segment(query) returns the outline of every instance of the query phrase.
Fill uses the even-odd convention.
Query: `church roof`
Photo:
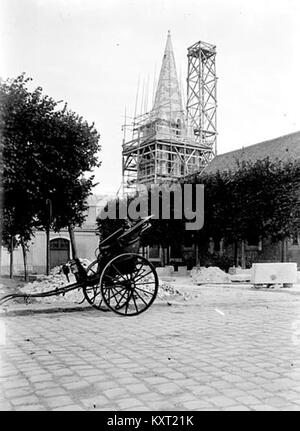
[[[181,93],[177,75],[175,61],[171,39],[170,31],[169,30],[160,73],[152,113],[155,119],[162,119],[174,123],[179,119],[183,122],[183,109]]]
[[[300,160],[300,131],[266,141],[223,154],[217,155],[206,167],[204,171],[206,173],[214,173],[218,171],[222,172],[231,170],[232,171],[236,170],[237,166],[236,161],[249,161],[254,162],[269,157],[272,162],[278,159],[284,162],[296,160]]]

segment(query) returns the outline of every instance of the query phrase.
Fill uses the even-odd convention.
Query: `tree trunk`
[[[1,277],[2,258],[2,242],[3,224],[3,192],[1,189],[0,194],[0,275]],[[0,149],[0,184],[2,184],[3,167],[2,163],[3,159],[2,151]]]
[[[0,199],[0,222],[1,220],[0,225],[0,277],[1,275],[2,259],[2,220],[1,222],[2,218],[1,201]],[[1,196],[0,198],[1,200]]]
[[[14,238],[15,237],[11,236],[10,249],[10,278],[13,278],[13,260],[14,244]]]
[[[72,255],[72,259],[76,259],[78,257],[77,254],[77,250],[75,240],[75,238],[73,226],[69,225],[68,228],[70,238],[71,246]]]
[[[21,237],[21,244],[23,256],[24,270],[24,280],[27,281],[28,281],[28,273],[27,258],[27,254],[26,245]]]
[[[48,276],[50,273],[50,229],[49,225],[46,229],[46,275]]]
[[[223,256],[224,252],[224,239],[222,238],[219,243],[219,250],[220,256]]]
[[[246,265],[245,250],[245,242],[243,239],[241,242],[241,263],[242,269],[246,269]]]
[[[159,247],[160,261],[162,267],[164,267],[164,250],[162,246],[160,245]]]
[[[288,238],[284,237],[281,242],[282,246],[282,256],[281,261],[283,262],[287,262],[287,239]]]
[[[236,239],[234,242],[234,261],[235,267],[238,267],[238,242]]]
[[[195,256],[196,266],[199,267],[200,267],[199,249],[199,247],[198,243],[195,243]]]

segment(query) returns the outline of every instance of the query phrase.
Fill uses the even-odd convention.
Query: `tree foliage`
[[[236,161],[236,169],[232,171],[217,172],[209,175],[195,176],[192,181],[203,183],[205,188],[205,215],[204,228],[199,233],[199,238],[204,239],[211,237],[215,240],[225,239],[230,242],[269,236],[276,240],[292,235],[299,227],[300,189],[300,161],[283,162],[279,160],[271,161],[268,157],[262,160],[241,162]]]
[[[97,160],[97,153],[100,149],[99,140],[99,135],[94,126],[89,124],[76,114],[68,109],[67,105],[62,105],[43,93],[42,87],[37,87],[32,91],[28,88],[32,79],[23,74],[12,80],[8,80],[0,83],[0,118],[1,144],[3,155],[3,172],[2,185],[4,198],[2,219],[3,233],[4,238],[19,236],[24,245],[28,243],[35,229],[49,227],[50,220],[49,207],[46,202],[52,201],[52,214],[51,227],[57,231],[69,225],[82,224],[86,207],[86,199],[92,189],[94,177],[90,172],[101,164]]]
[[[228,244],[244,240],[257,240],[261,238],[271,237],[275,240],[281,240],[293,234],[300,226],[300,161],[282,162],[278,160],[272,161],[268,158],[254,162],[236,162],[236,169],[210,174],[195,175],[191,178],[182,180],[181,183],[204,184],[205,199],[204,204],[204,225],[201,230],[194,232],[186,232],[184,226],[184,220],[166,220],[160,219],[151,221],[152,229],[143,236],[142,241],[144,245],[160,244],[164,247],[173,244],[182,244],[189,238],[201,244],[207,244],[211,237],[216,243],[224,238]],[[99,229],[103,236],[107,236],[119,227],[124,226],[124,220],[106,220],[98,220]],[[171,213],[175,210],[172,206]]]

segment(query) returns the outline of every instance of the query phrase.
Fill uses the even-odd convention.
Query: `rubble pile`
[[[25,284],[20,290],[21,293],[31,294],[42,293],[52,290],[58,289],[62,287],[76,282],[75,276],[70,272],[69,275],[69,282],[62,271],[62,266],[58,266],[51,269],[49,276],[43,275],[38,275],[35,281]],[[83,301],[84,297],[83,292],[81,288],[79,288],[66,293],[65,295],[57,295],[42,297],[37,297],[30,299],[31,302],[35,301],[45,303],[70,302],[78,303]],[[80,259],[82,265],[86,268],[91,262],[86,259]]]
[[[191,276],[194,284],[200,285],[201,284],[208,284],[231,283],[231,276],[226,273],[219,268],[217,267],[201,267],[199,268],[193,268],[191,272]]]
[[[158,294],[157,296],[159,299],[168,300],[176,298],[179,299],[188,300],[192,297],[187,293],[185,292],[181,292],[177,289],[170,283],[164,282],[166,281],[159,280],[159,285]]]
[[[49,276],[43,275],[38,275],[35,281],[26,284],[20,288],[20,293],[31,294],[42,293],[60,288],[76,282],[75,276],[70,271],[69,276],[69,283],[66,277],[62,270],[62,266],[58,266],[51,269]],[[28,299],[31,302],[49,303],[70,302],[79,303],[83,301],[84,297],[82,289],[80,288],[67,292],[64,296],[63,294],[43,297],[37,297]],[[191,299],[191,295],[186,292],[178,290],[174,285],[169,282],[159,280],[158,298],[164,300],[183,300],[185,301]],[[80,259],[82,265],[86,268],[92,263],[86,259]]]

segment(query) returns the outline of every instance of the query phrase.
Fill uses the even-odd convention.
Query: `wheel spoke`
[[[100,278],[100,287],[104,303],[110,309],[118,314],[132,316],[137,315],[147,309],[153,302],[157,294],[158,284],[158,280],[154,266],[144,257],[134,253],[125,253],[111,259],[104,268]]]
[[[127,289],[125,288],[121,288],[121,291],[117,291],[117,293],[115,293],[115,294],[111,296],[109,294],[110,299],[114,299],[112,298],[116,297],[116,295],[121,294],[119,293],[123,290],[125,290],[125,293]],[[110,289],[108,290],[111,291],[115,288],[111,287],[106,289]]]
[[[121,297],[119,303],[116,299],[117,307],[119,307],[120,309],[120,304],[126,293],[126,289],[125,292],[124,291]],[[122,306],[125,305],[124,303]]]
[[[146,306],[149,304],[146,302],[145,301],[141,295],[136,291],[135,292],[140,298],[144,303]]]
[[[139,290],[147,294],[152,295],[153,293],[154,292],[150,292],[141,288],[136,288],[136,290]]]
[[[138,272],[134,273],[134,277],[137,278],[135,277],[142,276],[148,269],[149,268],[145,268],[143,264]]]
[[[135,276],[139,275],[140,272],[144,265],[142,262],[140,265],[140,268],[135,270],[134,272]]]
[[[119,268],[115,268],[117,267],[113,264],[112,263],[112,267],[118,272],[122,279],[123,278],[126,282],[127,280],[124,276],[118,269]]]
[[[132,292],[128,291],[128,297],[126,302],[125,313],[126,315],[127,313],[127,312],[129,304],[131,293]]]
[[[135,307],[137,312],[139,311],[138,306],[137,308],[136,300],[133,292],[132,296]]]
[[[144,274],[143,274],[137,279],[135,279],[134,278],[135,282],[140,280],[141,279],[145,276],[153,272],[152,271],[151,269],[148,273]]]
[[[149,282],[135,283],[135,286],[140,285],[144,285],[155,284],[155,281],[149,281]]]

